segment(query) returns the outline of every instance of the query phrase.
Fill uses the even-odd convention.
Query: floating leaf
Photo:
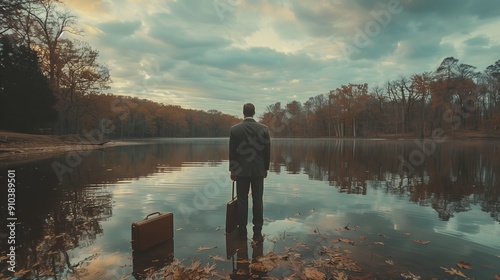
[[[384,261],[388,264],[393,266],[394,265],[394,261],[390,260],[388,260]]]
[[[267,272],[271,270],[274,267],[270,266],[266,266],[264,263],[256,262],[258,263],[253,263],[248,267],[251,269],[255,271],[263,272]]]
[[[430,243],[430,241],[418,240],[413,240],[414,243],[423,244],[421,245],[426,245]]]
[[[200,247],[196,250],[199,251],[210,250],[218,247],[214,246],[210,247],[206,246],[201,246],[203,247]]]
[[[464,261],[460,261],[459,263],[458,261],[456,265],[460,268],[465,269],[472,269],[472,265],[471,264]]]
[[[343,228],[346,230],[356,230],[356,228],[352,228],[348,226],[350,225],[348,224]]]
[[[405,236],[410,236],[411,234],[407,232],[402,234]]]
[[[209,275],[214,273],[216,270],[217,266],[215,263],[211,265],[207,264],[206,265],[203,269],[204,272]]]
[[[363,235],[358,238],[361,240],[365,240],[366,238],[367,237]]]
[[[339,238],[338,240],[339,242],[348,243],[346,244],[354,245],[355,243],[355,242],[348,239],[343,238]]]
[[[326,275],[322,272],[312,267],[306,267],[303,272],[307,279],[317,280],[321,280],[326,279]]]
[[[236,275],[247,275],[248,273],[249,272],[245,269],[241,268],[236,271]]]
[[[282,258],[271,251],[266,256],[258,257],[256,262],[249,265],[249,268],[253,270],[264,272],[268,272],[277,267],[278,265],[278,261]]]
[[[218,261],[228,261],[222,257],[218,255],[212,256],[211,254],[210,257],[211,258]]]
[[[343,272],[339,272],[337,276],[336,275],[335,280],[349,280],[349,277]]]
[[[382,246],[386,244],[383,242],[374,242],[375,245],[382,245]]]
[[[236,263],[241,264],[250,264],[250,260],[246,259],[240,259],[236,261]]]
[[[460,276],[464,278],[467,278],[462,272],[453,268],[447,269],[448,268],[441,267],[445,272],[450,274],[451,275],[456,275]]]
[[[310,211],[310,213],[314,213],[315,211],[315,209],[313,207]]]
[[[410,272],[406,273],[402,273],[401,276],[405,279],[416,280],[420,280],[421,278],[421,277],[414,274]]]
[[[296,216],[300,216],[301,215],[300,212],[298,212],[294,215]]]
[[[296,246],[302,248],[306,249],[310,249],[307,245],[307,244],[299,242],[299,243],[296,244]]]

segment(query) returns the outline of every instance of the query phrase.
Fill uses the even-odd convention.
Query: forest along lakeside
[[[499,190],[496,182],[500,181],[499,141],[456,140],[438,144],[422,165],[415,164],[413,172],[402,176],[398,171],[401,157],[408,158],[417,147],[412,140],[273,139],[270,172],[266,182],[263,257],[257,259],[248,269],[254,274],[263,273],[272,277],[315,274],[339,277],[343,275],[388,278],[402,277],[445,278],[455,269],[470,278],[483,279],[494,277],[499,247],[496,241],[500,227]],[[91,153],[60,181],[51,168],[53,161],[65,161],[65,156],[16,165],[18,196],[22,197],[18,240],[20,244],[18,254],[22,274],[64,278],[98,275],[104,277],[136,275],[138,267],[130,248],[130,223],[160,209],[175,213],[174,257],[179,261],[150,264],[168,275],[183,266],[185,275],[195,275],[193,256],[209,267],[204,273],[225,277],[231,273],[231,260],[226,259],[228,244],[223,231],[225,206],[230,196],[230,181],[217,193],[212,192],[208,204],[195,206],[192,195],[206,195],[205,186],[214,180],[214,174],[221,174],[220,182],[227,177],[227,139],[180,139],[147,140],[141,145],[111,147]],[[456,268],[460,261],[473,269]],[[248,244],[248,259],[255,249]],[[32,248],[37,248],[37,257],[33,258]],[[335,258],[335,263],[326,262],[326,258]],[[194,212],[184,212],[191,205]],[[6,171],[0,167],[2,179]]]

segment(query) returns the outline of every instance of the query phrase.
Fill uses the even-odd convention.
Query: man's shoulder
[[[268,129],[268,126],[264,124],[257,122],[256,123],[259,127],[264,129]]]
[[[237,129],[243,125],[243,122],[241,122],[236,124],[235,124],[230,127],[230,130]]]
[[[231,126],[232,127],[230,128],[235,127],[239,126],[243,124],[243,122],[238,122],[240,123],[237,123]]]
[[[262,128],[268,129],[268,126],[258,122],[254,120],[252,121],[243,121],[239,123],[235,124],[230,127],[230,129],[236,129],[246,126],[244,125],[256,126]]]

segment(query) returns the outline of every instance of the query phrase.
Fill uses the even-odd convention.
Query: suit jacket
[[[247,118],[242,122],[231,127],[230,131],[229,148],[229,169],[233,175],[244,177],[263,177],[268,169],[269,171],[270,159],[270,139],[268,127],[255,121],[253,118]]]

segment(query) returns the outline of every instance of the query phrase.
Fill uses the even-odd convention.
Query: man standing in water
[[[231,127],[230,131],[229,150],[229,169],[231,173],[231,180],[236,180],[237,196],[237,201],[238,233],[240,238],[246,240],[247,236],[248,210],[248,194],[251,186],[253,204],[252,209],[253,217],[252,221],[253,225],[253,239],[258,242],[263,242],[262,230],[263,220],[263,198],[264,180],[267,176],[270,162],[270,139],[268,127],[255,121],[253,117],[255,114],[255,109],[254,105],[250,103],[245,103],[243,109],[244,121]]]

